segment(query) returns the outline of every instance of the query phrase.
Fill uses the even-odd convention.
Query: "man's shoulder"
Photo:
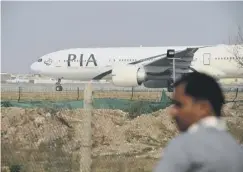
[[[234,149],[237,153],[240,147],[240,152],[243,150],[232,135],[227,131],[214,129],[215,128],[200,128],[198,131],[194,132],[188,132],[182,133],[170,141],[168,146],[173,147],[177,147],[179,146],[185,150],[190,149],[188,150],[199,149],[204,149],[209,144],[208,149],[216,149],[218,150],[222,148],[223,152],[225,152],[225,149],[233,151]]]
[[[194,133],[183,133],[172,139],[169,143],[167,147],[167,148],[169,152],[173,152],[178,151],[190,157],[194,157],[195,160],[197,156],[198,157],[203,157],[207,158],[209,154],[205,154],[205,150],[215,155],[210,155],[212,159],[215,156],[221,156],[228,155],[232,157],[239,157],[243,158],[243,150],[242,148],[232,136],[226,131],[220,131],[212,129],[208,128],[210,129],[203,129],[198,131]]]
[[[170,149],[175,149],[176,147],[181,149],[185,149],[188,145],[189,142],[191,142],[191,138],[189,134],[187,133],[180,133],[180,134],[173,138],[168,142],[167,148],[169,149],[172,148]]]
[[[201,127],[203,128],[199,128],[198,131],[194,132],[187,132],[181,133],[177,136],[170,140],[169,145],[174,146],[178,145],[179,144],[185,145],[189,148],[191,144],[198,143],[195,145],[199,146],[201,143],[203,146],[204,142],[214,142],[216,142],[215,143],[220,140],[225,140],[229,141],[225,143],[233,142],[231,143],[236,143],[236,141],[229,132],[225,131],[218,130],[213,128],[207,128]],[[221,144],[224,144],[224,142],[223,143]]]

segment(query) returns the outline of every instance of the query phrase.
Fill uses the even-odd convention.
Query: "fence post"
[[[133,100],[134,91],[134,87],[132,87],[132,91],[131,100]]]
[[[235,97],[232,102],[236,102],[235,101],[238,95],[238,88],[236,89],[236,93]]]
[[[21,95],[21,87],[19,85],[18,89],[19,87],[18,92],[18,103],[20,101]]]
[[[92,131],[91,124],[92,115],[93,105],[93,92],[91,83],[89,83],[85,86],[84,95],[84,101],[83,103],[84,107],[84,111],[82,123],[83,128],[81,130],[85,132],[80,132],[81,145],[80,150],[80,172],[90,172],[91,170],[91,166],[92,162],[91,155],[92,139],[91,141],[92,134],[91,129]]]
[[[79,87],[77,87],[77,99],[78,101],[80,96],[79,93],[80,95],[79,91]]]

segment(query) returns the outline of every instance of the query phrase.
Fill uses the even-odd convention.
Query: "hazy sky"
[[[30,73],[30,64],[35,61],[39,57],[58,50],[70,48],[120,46],[155,46],[178,45],[192,45],[215,44],[228,43],[229,37],[237,34],[237,24],[243,28],[243,2],[149,2],[52,2],[46,2],[2,2],[1,9],[2,24],[1,33],[2,38],[1,71],[15,73]]]

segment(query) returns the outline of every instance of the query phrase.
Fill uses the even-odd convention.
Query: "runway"
[[[19,90],[19,88],[26,92],[51,92],[55,91],[55,84],[39,84],[25,83],[11,84],[7,84],[3,83],[5,84],[1,84],[1,92],[14,92]],[[93,90],[96,91],[131,91],[132,89],[131,87],[117,87],[110,83],[92,83]],[[80,90],[84,90],[86,83],[81,83],[75,84],[77,83],[73,84],[62,84],[63,88],[63,91],[73,91],[78,89]],[[237,87],[239,92],[243,92],[243,85],[241,84],[237,85],[223,85],[222,87],[224,91],[236,91]],[[144,92],[153,91],[157,91],[168,90],[165,88],[147,88],[143,86],[133,87],[133,92],[134,91],[146,91]]]

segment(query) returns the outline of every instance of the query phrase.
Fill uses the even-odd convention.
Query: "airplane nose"
[[[37,64],[36,62],[32,64],[31,65],[30,67],[32,71],[36,72],[40,72],[40,68],[39,64]]]

